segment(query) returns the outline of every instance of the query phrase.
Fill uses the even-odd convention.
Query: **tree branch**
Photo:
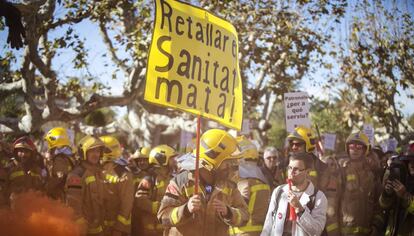
[[[255,84],[255,89],[259,91],[262,86],[265,76],[268,73],[266,73],[269,67],[269,63],[265,63],[261,69],[258,77]]]
[[[25,115],[33,115],[38,118],[36,119],[40,119],[40,110],[38,109],[34,100],[35,95],[34,93],[35,87],[34,83],[35,77],[35,68],[31,66],[30,59],[30,49],[26,48],[23,60],[23,65],[21,71],[23,77],[22,82],[22,89],[24,96],[25,101],[25,105],[30,106],[26,108],[27,114]]]
[[[56,21],[45,25],[45,31],[48,31],[67,24],[72,24],[79,23],[90,16],[91,16],[92,12],[93,12],[92,8],[93,8],[90,4],[87,9],[84,11],[79,13],[75,16],[66,15],[66,17],[59,19]]]
[[[103,40],[106,46],[107,46],[111,56],[112,61],[117,65],[126,73],[128,73],[128,68],[116,54],[116,50],[108,34],[105,23],[103,20],[99,20],[99,28],[103,38]]]

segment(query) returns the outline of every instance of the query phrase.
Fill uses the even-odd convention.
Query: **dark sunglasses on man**
[[[296,147],[301,147],[305,145],[305,143],[303,142],[294,141],[290,141],[289,144],[291,147],[298,146]]]
[[[350,149],[359,150],[361,150],[365,148],[365,145],[358,143],[349,143],[348,146]]]

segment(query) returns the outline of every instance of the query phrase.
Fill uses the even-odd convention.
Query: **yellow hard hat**
[[[103,156],[103,161],[106,161],[116,159],[122,156],[122,149],[120,144],[118,140],[115,137],[107,135],[105,136],[101,136],[100,139],[105,145],[107,149]]]
[[[67,131],[67,129],[62,127],[56,127],[48,131],[44,138],[46,141],[48,145],[49,150],[55,148],[57,148],[67,146],[71,146],[69,137]]]
[[[310,152],[314,151],[316,143],[316,138],[312,130],[309,128],[305,126],[301,126],[301,125],[297,127],[296,127],[294,131],[288,135],[287,140],[290,141],[294,139],[298,139],[304,142],[305,142],[306,152]]]
[[[236,138],[238,145],[239,153],[235,154],[240,158],[247,159],[258,160],[258,151],[256,145],[250,140],[244,136],[240,136]]]
[[[366,146],[366,150],[365,154],[367,155],[369,153],[370,149],[370,144],[369,139],[367,135],[361,132],[357,132],[355,133],[351,133],[348,137],[346,141],[346,146],[345,148],[347,152],[349,152],[348,148],[348,144],[354,142],[362,144]]]
[[[237,142],[235,138],[225,131],[220,129],[210,129],[203,134],[200,139],[200,154],[201,164],[209,170],[218,168],[224,159],[228,157],[236,150],[237,146]],[[192,151],[195,155],[196,150]]]
[[[149,158],[149,156],[151,149],[150,147],[142,147],[142,149],[141,147],[139,151],[140,155],[139,154],[138,158]]]
[[[167,166],[169,159],[178,155],[178,154],[175,149],[167,145],[158,145],[151,150],[149,154],[149,164],[157,167],[166,166]]]
[[[133,159],[145,158],[149,158],[149,154],[151,150],[151,148],[149,147],[141,147],[136,150],[136,152],[130,157]]]
[[[102,151],[106,150],[105,149],[105,144],[98,138],[88,135],[87,135],[80,140],[78,146],[78,152],[82,160],[86,160],[87,152],[88,151],[97,148],[102,148]]]

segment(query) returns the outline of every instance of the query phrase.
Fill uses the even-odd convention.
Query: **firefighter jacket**
[[[266,183],[269,185],[271,190],[275,189],[276,187],[285,183],[286,183],[286,173],[284,168],[280,167],[275,167],[275,169],[274,170],[270,170],[265,166],[264,165],[260,167],[260,168],[266,179]]]
[[[292,236],[321,235],[326,222],[327,200],[323,192],[319,190],[316,192],[314,185],[310,181],[309,184],[301,196],[299,200],[305,211],[297,218],[296,222],[292,222]],[[272,194],[263,229],[261,235],[264,236],[283,235],[285,222],[289,216],[288,215],[288,208],[289,204],[287,196],[290,187],[286,184],[278,187],[274,190]],[[313,208],[309,210],[308,203],[313,201]]]
[[[73,169],[68,175],[66,183],[66,199],[67,205],[74,209],[76,217],[76,222],[85,228],[88,235],[103,235],[104,231],[104,227],[105,207],[104,203],[105,191],[105,186],[103,174],[101,167],[92,165],[85,161],[83,161]]]
[[[239,227],[230,227],[230,235],[260,235],[266,215],[270,199],[270,187],[261,180],[254,178],[242,178],[237,184],[238,189],[242,195],[248,206],[249,219],[246,225]]]
[[[414,236],[414,179],[412,176],[406,184],[405,184],[407,191],[406,195],[404,197],[400,198],[394,193],[389,194],[384,191],[381,195],[379,201],[381,207],[386,213],[384,219],[386,225],[385,230],[385,236]]]
[[[133,182],[135,187],[135,191],[137,191],[139,183],[140,183],[145,176],[149,176],[151,174],[147,171],[149,170],[142,170],[138,168],[129,168],[132,170],[133,178]]]
[[[131,231],[131,213],[133,205],[135,189],[133,182],[133,174],[123,165],[111,161],[105,163],[103,166],[103,172],[105,180],[105,199],[104,197],[105,205],[105,218],[104,220],[106,232],[111,232],[115,230],[123,233],[129,235]]]
[[[317,156],[313,155],[312,155],[314,160],[312,168],[310,168],[309,177],[309,178],[316,188],[321,189],[320,183],[323,172],[326,170],[327,166],[325,163],[320,160]]]
[[[44,189],[44,179],[42,176],[42,169],[38,165],[34,164],[27,167],[23,167],[21,163],[13,159],[8,170],[7,181],[8,195],[9,199],[13,197],[13,195],[19,193],[24,192],[28,190],[43,191]]]
[[[70,156],[63,153],[60,153],[53,157],[51,161],[49,162],[47,167],[49,171],[49,177],[46,186],[46,191],[49,196],[54,199],[58,199],[64,201],[65,196],[64,191],[65,186],[65,182],[67,179],[68,174],[72,169],[74,164],[73,163]]]
[[[171,180],[168,186],[164,197],[162,200],[160,209],[158,213],[158,218],[166,228],[163,235],[215,235],[220,236],[229,234],[230,226],[237,227],[245,225],[248,219],[247,205],[246,204],[237,188],[236,184],[228,180],[223,179],[217,180],[214,186],[199,184],[199,191],[204,207],[200,211],[195,214],[191,214],[188,210],[187,203],[189,198],[194,195],[194,180],[192,172],[188,171],[183,171]],[[216,213],[213,204],[214,199],[218,199],[227,205],[229,213],[226,217]]]
[[[330,166],[327,170],[322,173],[320,180],[320,189],[325,195],[328,201],[327,216],[325,230],[326,228],[327,235],[332,236],[341,236],[340,225],[340,199],[343,193],[343,185],[344,181],[342,173],[338,166]]]
[[[137,222],[134,228],[134,235],[162,235],[163,229],[162,225],[158,222],[157,217],[157,213],[160,206],[161,199],[163,198],[167,185],[171,178],[168,169],[164,167],[160,167],[162,168],[157,168],[156,172],[151,175],[144,177],[140,183],[137,191],[135,196],[134,211],[136,211],[134,215],[134,223]]]
[[[378,201],[381,185],[380,181],[375,179],[374,174],[369,169],[364,161],[353,161],[351,160],[346,163],[343,170],[345,182],[344,185],[344,192],[341,199],[341,227],[342,235],[369,235],[372,229],[375,217],[377,217]]]
[[[131,235],[140,235],[139,232],[143,231],[143,226],[141,225],[140,216],[137,204],[140,204],[134,196],[133,204],[133,208],[131,214]],[[132,170],[133,177],[134,191],[135,194],[138,190],[138,186],[144,177],[149,175],[148,171],[141,170],[137,168],[133,168]]]

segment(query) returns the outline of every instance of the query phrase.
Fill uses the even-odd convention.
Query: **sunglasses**
[[[357,143],[351,143],[347,145],[349,146],[348,147],[351,149],[357,150],[361,150],[365,148],[365,145]]]
[[[302,142],[290,142],[290,146],[293,147],[293,146],[300,147],[304,146],[306,144]]]

